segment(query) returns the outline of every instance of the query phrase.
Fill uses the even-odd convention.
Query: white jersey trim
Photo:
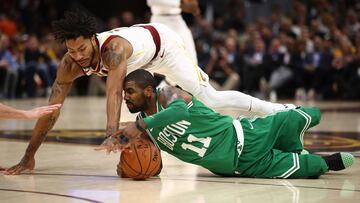
[[[238,156],[239,158],[241,154],[244,146],[244,136],[243,129],[239,120],[233,120],[233,125],[235,129],[237,136],[237,148]]]

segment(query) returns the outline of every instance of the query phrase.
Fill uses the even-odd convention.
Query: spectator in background
[[[254,46],[254,50],[247,53],[246,53],[244,57],[245,65],[243,68],[243,79],[244,91],[249,93],[250,94],[258,94],[259,92],[259,85],[261,78],[265,78],[266,68],[264,63],[264,59],[266,52],[265,48],[265,44],[261,37],[255,37],[253,42]]]
[[[360,23],[357,14],[353,9],[349,9],[346,14],[346,19],[345,23],[344,30],[346,33],[350,38],[354,38],[356,34],[360,29]]]
[[[263,92],[273,101],[277,100],[278,91],[281,95],[290,93],[286,92],[290,89],[288,84],[286,88],[282,88],[284,84],[285,84],[292,78],[293,74],[289,67],[290,55],[285,49],[281,49],[282,44],[278,38],[273,38],[270,45],[268,52],[265,58],[265,63],[267,74],[266,72],[265,76],[268,82],[269,83],[264,85],[264,81],[260,87],[262,92]]]
[[[301,34],[300,39],[305,41],[306,45],[306,50],[304,51],[309,52],[313,52],[314,50],[314,44],[312,39],[310,35],[310,32],[307,27],[303,27],[301,30]]]
[[[15,36],[16,35],[18,31],[17,30],[17,26],[15,22],[9,18],[6,14],[0,13],[0,32],[2,32],[7,35],[7,36],[11,38]]]
[[[50,70],[57,68],[51,65],[51,60],[47,54],[42,50],[40,46],[39,41],[36,35],[31,35],[26,43],[26,47],[24,56],[25,60],[25,70],[26,92],[28,97],[36,97],[36,89],[37,85],[34,78],[36,73],[40,77],[42,85],[44,91],[42,96],[47,96],[50,92],[50,86],[52,85],[54,76],[51,76],[51,73],[55,73],[56,70]]]
[[[236,70],[236,55],[237,57],[236,50],[237,43],[234,38],[228,37],[225,42],[225,47],[221,40],[216,41],[214,46],[211,51],[211,55],[210,59],[208,63],[205,67],[205,72],[209,75],[210,79],[210,83],[214,86],[215,89],[220,90],[237,90],[239,85],[240,80],[240,76],[238,74]]]
[[[45,63],[47,69],[48,75],[50,79],[50,83],[51,85],[54,81],[56,77],[56,73],[57,67],[58,66],[60,62],[59,55],[63,54],[66,51],[60,50],[59,51],[59,46],[56,42],[54,37],[53,34],[49,33],[42,38],[41,43],[39,49],[39,51],[45,55]]]
[[[10,42],[9,37],[5,34],[1,34],[0,32],[0,98],[14,98],[15,96],[15,92],[19,74],[18,72],[19,66],[9,48],[10,44]]]
[[[121,25],[124,27],[129,27],[135,24],[136,24],[134,16],[132,12],[128,11],[124,11],[121,16]]]
[[[13,40],[11,45],[12,47],[12,52],[15,59],[19,66],[18,67],[18,78],[15,91],[15,98],[23,98],[26,96],[25,93],[26,88],[25,85],[25,60],[24,56],[25,52],[25,45],[27,38],[28,40],[28,35],[25,34],[21,36],[18,36]]]
[[[229,0],[231,1],[227,1],[226,5],[225,5],[228,12],[224,13],[226,16],[224,24],[227,29],[234,29],[238,32],[243,32],[245,28],[244,17],[245,19],[245,10],[246,10],[244,1],[240,0]]]
[[[323,96],[328,99],[333,99],[340,98],[342,93],[344,93],[344,88],[347,82],[347,78],[344,77],[348,75],[347,72],[348,72],[344,57],[340,56],[336,56],[338,57],[335,57],[333,61],[332,60],[331,68],[329,71],[328,77],[326,77],[327,81],[326,85],[323,91]]]
[[[279,34],[280,26],[281,22],[281,18],[283,14],[283,12],[280,6],[277,5],[273,7],[272,10],[269,23],[268,22],[268,26],[273,34],[276,36]]]
[[[315,36],[314,41],[314,51],[312,52],[306,53],[305,57],[304,66],[298,71],[300,71],[298,77],[300,77],[301,83],[301,88],[303,88],[306,92],[306,97],[310,100],[314,100],[317,94],[317,93],[321,92],[322,88],[321,84],[321,80],[324,75],[324,70],[328,67],[329,63],[327,63],[328,57],[324,55],[323,48],[323,43],[321,37],[317,36]]]
[[[323,95],[325,99],[354,99],[359,98],[359,91],[357,91],[359,87],[359,74],[360,76],[359,67],[360,63],[359,62],[360,57],[359,54],[359,50],[357,50],[356,54],[346,54],[337,48],[335,48],[335,53],[332,62],[325,78],[327,79],[323,91]],[[343,37],[341,44],[342,50],[346,50],[351,51],[352,49],[351,44]]]
[[[107,29],[111,30],[117,28],[121,26],[121,24],[120,20],[117,16],[113,16],[109,18],[107,22]]]
[[[194,29],[194,36],[196,48],[198,63],[200,68],[204,69],[209,60],[210,56],[210,51],[212,47],[213,39],[212,29],[211,24],[204,19],[199,19],[198,24],[194,26],[193,31]]]
[[[360,53],[360,49],[358,49],[355,55],[354,60],[350,62],[347,66],[347,67],[343,76],[344,85],[342,89],[339,90],[342,91],[342,95],[341,93],[340,98],[350,100],[360,100]]]
[[[298,76],[300,76],[305,64],[306,48],[306,40],[304,39],[300,39],[295,41],[294,46],[290,53],[291,54],[290,61],[290,67],[292,70],[294,74],[294,84],[296,88],[295,97],[296,100],[306,100],[306,93],[302,83],[302,78]]]

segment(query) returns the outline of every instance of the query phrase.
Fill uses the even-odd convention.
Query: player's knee
[[[300,108],[300,110],[302,110],[306,115],[306,116],[310,117],[311,121],[311,122],[310,126],[314,126],[318,124],[319,124],[319,123],[321,119],[321,113],[319,108],[315,107],[312,107],[308,108]]]

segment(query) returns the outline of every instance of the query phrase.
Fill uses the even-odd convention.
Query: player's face
[[[90,38],[85,38],[81,36],[75,39],[66,40],[66,46],[68,50],[68,52],[72,59],[76,61],[81,67],[86,67],[90,66],[94,55],[94,49]]]
[[[135,112],[145,111],[148,107],[148,105],[146,97],[144,93],[144,89],[143,89],[137,85],[136,84],[134,81],[129,81],[125,83],[124,90],[124,99],[127,106],[127,107],[131,113],[137,113]]]

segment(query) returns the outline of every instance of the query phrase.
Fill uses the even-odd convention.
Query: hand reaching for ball
[[[130,145],[129,139],[126,137],[120,134],[121,132],[120,130],[113,135],[105,139],[101,145],[95,148],[96,151],[106,150],[107,154],[110,154],[111,152],[115,153],[123,151],[127,149],[129,149]]]

